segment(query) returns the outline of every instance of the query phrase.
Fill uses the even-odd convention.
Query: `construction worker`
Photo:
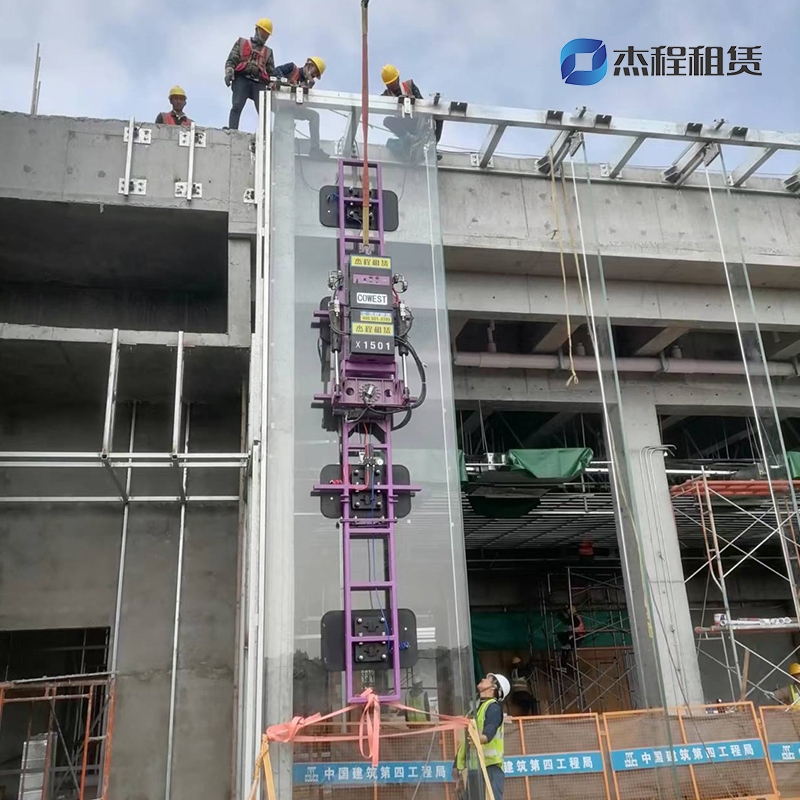
[[[169,111],[159,113],[155,121],[156,124],[160,124],[184,126],[191,126],[192,120],[182,113],[187,101],[186,93],[182,87],[175,85],[169,91],[168,98],[173,108]]]
[[[272,21],[267,18],[261,18],[256,22],[254,35],[250,39],[239,38],[232,48],[225,65],[225,83],[232,88],[232,106],[229,117],[228,129],[237,131],[242,110],[250,98],[258,109],[259,92],[269,86],[270,78],[275,72],[275,68],[273,50],[265,44],[273,31]]]
[[[291,62],[278,66],[275,71],[275,76],[291,84],[311,88],[315,85],[316,81],[320,80],[326,69],[326,65],[323,59],[317,56],[313,56],[308,58],[302,68]],[[317,112],[303,105],[297,105],[292,108],[292,113],[295,118],[309,120],[310,148],[309,155],[318,159],[325,159],[330,158],[320,146],[320,118]]]
[[[405,718],[408,723],[421,723],[430,722],[430,707],[428,695],[423,688],[423,683],[422,679],[414,678],[411,686],[406,695],[405,705],[414,710],[412,711],[405,710]]]
[[[416,145],[424,141],[424,129],[422,120],[412,117],[405,117],[392,116],[384,118],[384,126],[398,138],[387,142],[387,147],[398,151],[406,157],[410,157]],[[419,100],[423,99],[420,90],[412,79],[401,82],[399,71],[395,65],[387,64],[382,69],[381,75],[385,88],[382,96],[407,97],[412,97]],[[438,144],[442,132],[443,120],[435,120],[435,139]]]
[[[561,631],[557,635],[561,648],[561,656],[559,669],[563,672],[568,671],[568,667],[575,669],[575,665],[571,664],[571,656],[574,650],[586,636],[586,627],[583,618],[578,614],[574,605],[569,605],[564,612],[559,613],[559,617],[564,624],[568,626],[566,631]]]
[[[791,663],[788,667],[788,672],[791,677],[791,683],[777,690],[773,695],[776,701],[784,705],[790,706],[795,709],[800,708],[800,664],[796,663]]]
[[[511,688],[508,679],[502,675],[489,673],[477,685],[479,696],[479,703],[475,719],[482,747],[484,761],[492,791],[495,800],[503,800],[504,782],[504,747],[503,714],[502,705]],[[468,794],[471,800],[482,796],[478,787],[482,785],[480,765],[476,754],[465,736],[460,743],[453,768],[453,779],[459,787],[468,787]]]
[[[529,716],[534,715],[537,703],[533,695],[532,687],[533,669],[531,663],[523,664],[521,658],[515,656],[512,661],[511,684],[511,691],[510,700],[513,705],[517,706],[522,716]]]

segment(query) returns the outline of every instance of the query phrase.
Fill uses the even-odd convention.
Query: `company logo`
[[[663,45],[649,48],[639,48],[632,46],[613,50],[613,76],[628,77],[658,77],[691,76],[695,77],[751,75],[759,77],[763,75],[761,67],[761,46],[732,46],[728,47],[703,45],[687,47]],[[608,69],[607,51],[604,42],[596,39],[574,39],[563,47],[561,53],[561,75],[565,83],[583,86],[596,84],[606,76]],[[577,55],[591,55],[591,69],[578,69]]]
[[[356,297],[356,303],[364,305],[383,306],[388,304],[388,295],[385,294],[357,292]]]
[[[607,54],[605,45],[602,40],[582,38],[569,41],[561,50],[561,71],[562,79],[568,84],[586,86],[595,84],[604,78],[607,72]],[[577,54],[591,54],[591,69],[577,69]]]

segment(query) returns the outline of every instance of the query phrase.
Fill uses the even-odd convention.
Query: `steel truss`
[[[672,487],[672,497],[692,496],[697,504],[699,519],[695,519],[680,508],[674,507],[675,512],[701,527],[705,548],[706,562],[685,578],[685,583],[704,573],[719,591],[726,622],[706,624],[708,590],[704,598],[701,625],[694,629],[698,637],[697,651],[727,671],[732,700],[746,700],[759,691],[769,697],[773,695],[762,685],[776,673],[784,674],[787,684],[791,679],[785,668],[800,653],[800,645],[794,647],[779,661],[775,663],[742,642],[736,633],[800,633],[800,620],[796,617],[777,618],[766,623],[735,621],[732,616],[727,583],[729,577],[744,564],[757,564],[788,585],[790,596],[795,596],[794,566],[800,554],[796,527],[797,515],[789,495],[790,481],[743,480],[710,480],[705,473],[700,478]],[[751,519],[733,538],[726,538],[717,529],[714,510],[714,503],[726,506]],[[776,500],[775,508],[766,514],[762,509],[755,513],[736,501],[742,498],[771,497]],[[759,557],[767,543],[780,546],[783,560],[778,568]],[[749,669],[751,659],[756,659],[771,668],[759,681],[750,680]],[[721,641],[724,662],[702,648],[704,641]],[[794,481],[794,489],[800,488],[800,482]]]
[[[774,188],[748,188],[746,183],[774,154],[788,151],[800,154],[800,134],[758,130],[732,124],[721,118],[705,124],[696,122],[670,122],[624,118],[592,112],[584,106],[569,112],[558,110],[533,110],[487,106],[458,101],[446,101],[438,95],[433,99],[413,102],[411,114],[454,123],[490,126],[482,148],[471,154],[472,171],[493,171],[492,158],[507,130],[513,128],[548,130],[553,131],[555,147],[566,138],[578,139],[589,134],[620,139],[624,146],[619,157],[613,163],[601,165],[599,174],[591,179],[598,182],[626,183],[624,167],[639,148],[647,142],[654,140],[682,142],[688,147],[671,165],[664,165],[654,183],[666,187],[687,188],[693,185],[684,183],[699,167],[709,164],[720,154],[723,145],[746,148],[746,156],[726,176],[727,186],[745,191],[767,191],[784,195],[800,192],[799,170],[784,178],[773,178],[768,181]],[[310,107],[348,113],[350,121],[346,138],[351,149],[362,102],[360,94],[315,90],[306,102]],[[398,111],[397,99],[370,96],[368,112],[385,115]],[[529,173],[547,179],[550,161],[539,159]],[[272,92],[276,105],[296,102],[294,94],[288,91]],[[455,168],[442,164],[439,169]],[[628,183],[642,182],[639,178]]]
[[[567,567],[566,576],[562,573],[548,575],[546,584],[541,585],[540,602],[544,634],[548,647],[544,661],[536,664],[534,678],[539,699],[548,696],[548,702],[540,707],[539,714],[564,714],[597,711],[596,704],[607,696],[615,698],[621,709],[631,708],[629,677],[635,673],[625,599],[622,572],[594,567]],[[565,582],[570,606],[574,606],[586,624],[588,643],[580,644],[573,640],[570,656],[572,666],[566,672],[560,668],[561,651],[557,646],[557,632],[553,618],[556,608],[550,599],[556,585]],[[596,662],[585,655],[588,650],[595,654],[601,650],[616,651],[614,661],[598,671]],[[591,637],[599,635],[611,636],[611,645],[600,647],[591,646]]]

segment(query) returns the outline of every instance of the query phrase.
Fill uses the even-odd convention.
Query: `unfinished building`
[[[322,511],[338,480],[319,477],[342,447],[319,402],[338,365],[321,333],[336,273],[354,252],[363,218],[349,215],[343,197],[363,185],[360,96],[320,92],[304,99],[338,135],[325,144],[331,161],[311,160],[292,92],[265,98],[257,133],[0,113],[0,477],[0,798],[247,798],[265,727],[342,709],[367,686],[393,700],[422,696],[433,719],[467,712],[476,675],[524,665],[531,697],[507,704],[507,796],[716,798],[790,793],[800,780],[782,748],[800,737],[773,709],[798,647],[797,479],[800,475],[800,399],[799,178],[766,175],[767,166],[797,156],[800,136],[737,127],[626,120],[586,112],[540,112],[424,102],[411,109],[388,98],[369,97],[376,218],[364,235],[406,283],[426,400],[394,435],[390,452],[409,472],[414,501],[388,534],[351,536]],[[387,745],[384,760],[403,773],[370,775],[356,743],[273,747],[276,797],[449,797],[453,742],[443,734],[420,745]],[[341,631],[342,666],[326,647],[326,614],[356,610],[369,614],[411,611],[416,631],[407,643],[386,627],[390,670],[353,662],[354,632]],[[437,153],[431,135],[416,163],[397,159],[380,131],[383,116],[408,114],[488,132],[474,153]],[[501,156],[504,134],[525,130],[531,157]],[[648,769],[664,748],[683,744],[691,755],[671,769]],[[691,745],[724,742],[743,756],[693,755]],[[360,464],[375,463],[364,431]],[[411,368],[406,381],[419,396],[419,379]]]

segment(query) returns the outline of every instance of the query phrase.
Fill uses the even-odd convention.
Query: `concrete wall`
[[[236,504],[190,506],[187,512],[179,651],[172,797],[228,799],[230,790],[238,509]],[[179,528],[178,505],[133,505],[130,516],[119,639],[119,675],[110,796],[124,800],[159,797],[164,790]],[[3,505],[0,528],[0,629],[113,627],[121,536],[122,506],[48,505]],[[52,407],[0,408],[0,450],[69,449],[81,443],[84,450],[95,448],[101,412],[98,407]],[[17,470],[0,472],[2,495],[37,494],[113,494],[113,486],[101,470]],[[239,408],[235,402],[197,409],[189,448],[231,452],[239,449]],[[136,450],[163,449],[171,424],[171,409],[166,406],[145,406],[137,416]],[[134,493],[163,493],[165,482],[162,470],[147,470],[134,484]],[[237,493],[237,475],[213,478],[215,494]],[[126,430],[129,413],[121,407],[117,427]],[[197,490],[209,491],[209,474],[198,478]]]

